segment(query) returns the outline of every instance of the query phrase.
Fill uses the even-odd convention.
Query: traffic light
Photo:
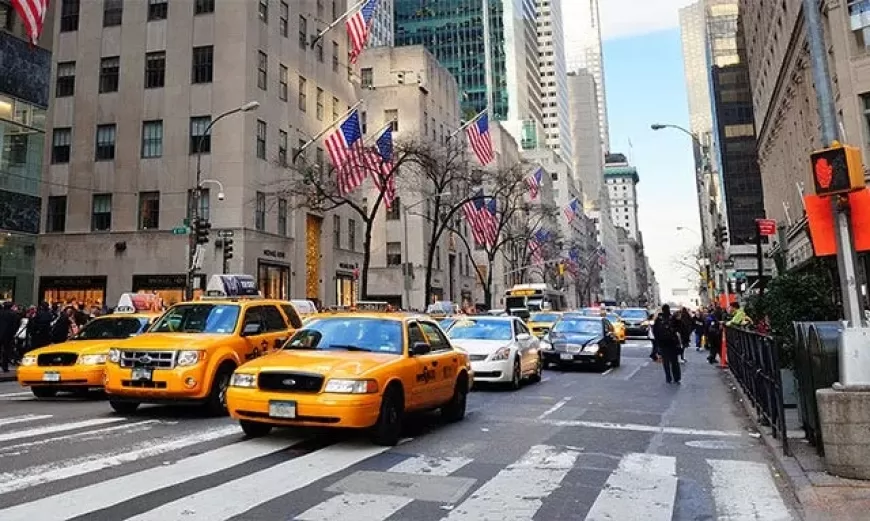
[[[197,244],[205,244],[209,242],[209,235],[211,227],[211,223],[201,218],[193,219],[193,228],[195,239]]]
[[[233,239],[229,237],[223,239],[223,257],[224,261],[228,261],[233,258]]]
[[[843,193],[863,188],[865,186],[861,150],[855,147],[845,146],[835,142],[832,147],[811,153],[811,161],[813,177],[815,188],[815,193],[822,196]]]
[[[715,244],[721,247],[728,243],[728,231],[724,225],[718,225],[713,231],[715,242]]]

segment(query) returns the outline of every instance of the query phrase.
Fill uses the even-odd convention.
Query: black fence
[[[790,455],[786,430],[786,419],[784,411],[783,396],[780,368],[775,343],[771,337],[754,332],[736,328],[728,327],[726,331],[727,357],[729,368],[754,406],[760,423],[771,427],[773,436],[781,440],[784,454]]]

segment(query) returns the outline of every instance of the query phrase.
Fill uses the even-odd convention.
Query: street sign
[[[186,235],[189,231],[187,227],[186,226],[182,226],[180,227],[176,227],[172,229],[172,234],[175,235]]]
[[[222,230],[218,231],[218,237],[221,238],[227,238],[234,237],[234,231],[232,230]]]
[[[734,273],[734,278],[739,280],[740,279],[746,279],[746,273],[744,272],[739,271]]]
[[[776,221],[772,219],[756,219],[756,223],[758,228],[758,231],[761,236],[772,236],[776,234]]]

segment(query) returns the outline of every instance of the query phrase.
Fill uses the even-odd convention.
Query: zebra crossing
[[[672,521],[680,500],[680,456],[640,453],[606,455],[615,462],[604,482],[585,481],[590,473],[583,460],[592,456],[579,447],[540,443],[527,447],[505,448],[513,461],[493,469],[493,463],[457,454],[414,454],[410,443],[387,449],[350,436],[326,439],[286,433],[259,439],[245,439],[234,422],[215,421],[181,433],[176,422],[145,418],[110,417],[58,422],[50,415],[30,414],[0,418],[0,505],[0,521],[122,520],[147,521],[189,521],[262,520],[327,521],[349,519],[356,521],[515,521],[564,519],[594,521]],[[712,487],[707,498],[719,521],[789,521],[794,519],[766,464],[747,460],[707,459],[705,473]],[[32,452],[58,445],[72,449],[94,439],[111,440],[112,450],[82,455],[71,449],[69,458],[11,469],[7,462],[20,462]],[[569,517],[553,517],[547,506],[575,494],[580,482],[598,494],[584,505],[579,500]]]

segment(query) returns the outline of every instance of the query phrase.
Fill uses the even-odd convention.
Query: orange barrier
[[[727,350],[726,333],[724,328],[722,334],[722,338],[720,352],[720,368],[726,368],[728,364],[727,359]]]

